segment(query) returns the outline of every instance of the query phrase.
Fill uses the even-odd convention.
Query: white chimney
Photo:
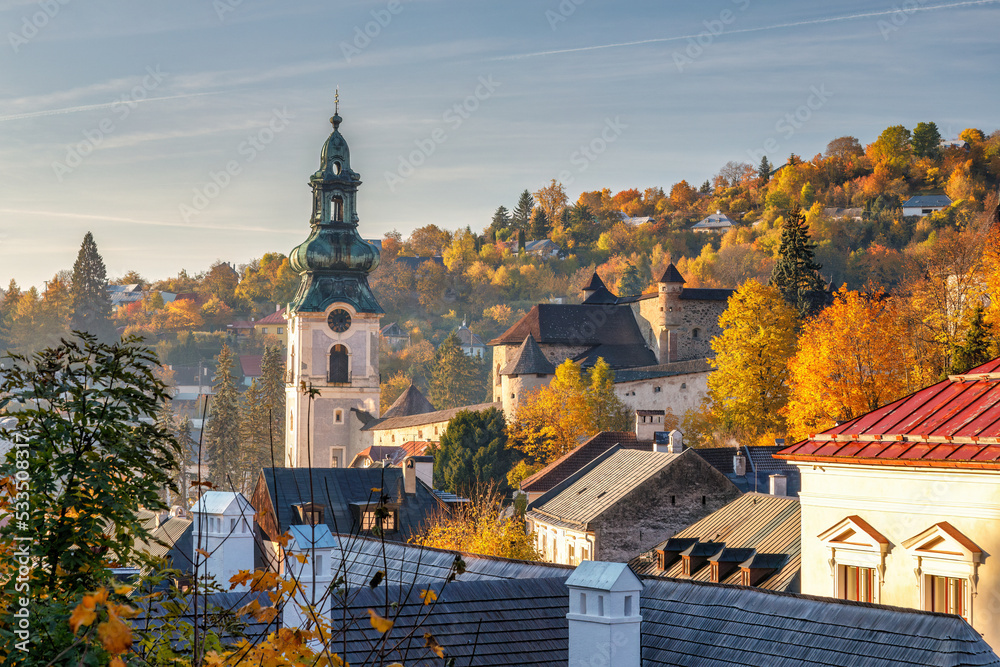
[[[429,488],[434,488],[433,481],[433,475],[434,461],[433,456],[416,456],[412,457],[416,464],[416,478],[424,482]]]
[[[416,481],[417,477],[416,472],[416,468],[417,464],[413,457],[407,457],[403,463],[403,470],[404,490],[406,494],[411,495],[416,493]]]
[[[654,433],[653,442],[654,440],[653,450],[656,452],[665,453],[669,453],[669,443],[670,439],[668,433],[664,431],[658,431]]]
[[[769,476],[770,484],[770,494],[776,496],[787,496],[787,476],[780,474],[774,474]]]
[[[569,636],[568,667],[585,667],[597,664],[618,667],[641,667],[641,628],[640,595],[643,584],[626,564],[583,560],[565,582],[569,592],[568,632]]]
[[[285,550],[285,559],[283,574],[286,580],[295,580],[298,584],[292,598],[284,607],[282,618],[283,626],[287,628],[315,628],[314,615],[329,618],[332,606],[330,588],[333,578],[333,551],[338,545],[325,522],[315,525],[294,525],[289,527],[290,540]],[[317,638],[307,642],[317,651],[322,644]],[[302,610],[304,605],[310,607],[313,611]]]
[[[683,452],[684,448],[682,437],[682,433],[678,430],[674,429],[669,434],[669,439],[668,452],[676,454]]]
[[[746,458],[738,448],[737,451],[733,458],[733,466],[734,474],[738,476],[744,476],[746,473],[746,468],[747,462]]]

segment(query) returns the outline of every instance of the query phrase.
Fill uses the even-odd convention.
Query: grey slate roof
[[[615,375],[615,383],[619,383],[690,374],[706,373],[712,370],[710,361],[706,358],[700,358],[691,360],[661,364],[653,364],[645,366],[616,370]]]
[[[657,363],[656,355],[644,344],[620,345],[611,345],[601,344],[593,347],[573,357],[572,361],[578,363],[584,368],[592,367],[600,357],[612,368],[616,370],[615,383],[620,381],[617,375],[617,370],[641,366],[647,366]]]
[[[485,347],[485,345],[479,336],[469,330],[467,326],[464,323],[456,329],[455,333],[459,340],[461,345],[472,347]]]
[[[523,480],[519,488],[527,493],[537,493],[549,491],[598,457],[617,445],[624,448],[652,450],[652,441],[638,441],[634,431],[602,431],[569,452]]]
[[[382,415],[382,419],[407,416],[428,413],[436,411],[436,409],[422,393],[411,383],[389,408],[384,411]]]
[[[736,225],[728,216],[718,211],[709,215],[697,223],[692,225],[691,229],[702,229],[717,230],[728,229]]]
[[[493,408],[501,409],[501,403],[484,403],[469,406],[465,406],[432,412],[406,416],[376,419],[366,424],[361,430],[365,431],[388,430],[413,427],[449,421],[456,416],[459,412],[466,411],[481,412]]]
[[[784,474],[787,479],[786,493],[790,496],[797,496],[801,487],[801,476],[798,467],[782,459],[775,459],[773,454],[781,450],[783,446],[751,446],[745,447],[694,448],[696,452],[710,464],[728,477],[743,492],[768,492],[770,482],[769,477],[773,474]],[[746,474],[741,476],[734,474],[733,459],[738,449],[743,452],[747,459]]]
[[[946,207],[952,205],[952,201],[947,195],[926,195],[922,196],[914,196],[902,203],[901,207],[905,208],[928,207]]]
[[[492,581],[457,581],[435,589],[441,593],[429,613],[419,597],[419,588],[389,588],[390,599],[401,599],[400,612],[390,633],[390,646],[399,643],[404,644],[379,664],[401,661],[408,667],[440,666],[444,662],[423,648],[425,632],[429,632],[444,647],[446,658],[456,658],[455,665],[567,667],[568,626],[566,618],[568,594],[562,577],[528,580]],[[352,624],[348,636],[349,651],[345,658],[350,664],[362,664],[368,655],[367,646],[381,637],[371,626],[367,610],[384,608],[385,592],[381,587],[373,591],[366,587],[351,601],[350,616],[359,620]]]
[[[555,374],[555,367],[545,356],[531,335],[529,333],[515,355],[500,372],[503,375],[542,374],[551,375]]]
[[[642,667],[916,667],[964,667],[1000,665],[1000,661],[975,630],[957,616],[732,586],[646,577],[640,597]],[[564,577],[529,580],[487,581],[457,581],[445,586],[434,605],[423,608],[418,587],[390,587],[390,599],[404,601],[390,637],[400,641],[414,628],[416,614],[427,617],[409,642],[407,667],[441,665],[441,660],[422,651],[423,633],[430,631],[457,665],[483,666],[504,665],[565,667],[568,661],[568,593]],[[347,659],[353,663],[363,659],[368,644],[379,637],[370,626],[367,609],[384,606],[385,590],[363,588],[352,601],[349,612],[352,618]],[[386,660],[403,659],[402,652]]]
[[[586,285],[581,288],[582,291],[591,291],[596,290],[602,288],[606,288],[606,286],[596,271],[595,271]]]
[[[646,345],[630,307],[625,305],[608,305],[604,306],[557,304],[538,304],[509,329],[491,342],[491,344],[511,344],[520,345],[530,333],[540,345],[553,343],[584,346],[591,346],[603,344],[620,345]]]
[[[612,449],[599,457],[588,466],[529,505],[528,516],[547,522],[554,520],[571,525],[585,526],[605,512],[641,484],[652,477],[687,453],[674,454],[626,449]]]
[[[408,585],[418,583],[440,583],[447,580],[456,557],[460,555],[465,564],[465,571],[457,576],[456,581],[530,579],[566,576],[573,570],[572,566],[501,558],[425,547],[404,543],[386,543],[384,551],[380,539],[354,535],[333,535],[338,546],[332,559],[336,567],[345,568],[348,584],[354,586],[366,586],[377,571],[384,571],[387,585]],[[342,569],[337,576],[345,574]]]
[[[389,504],[398,504],[397,517],[397,531],[387,533],[387,539],[404,540],[417,531],[427,518],[443,505],[423,482],[417,480],[416,493],[408,495],[403,492],[402,468],[368,468],[296,468],[264,468],[254,493],[260,525],[271,532],[275,529],[261,513],[268,512],[267,503],[257,499],[265,492],[275,513],[276,529],[280,535],[298,522],[293,505],[312,501],[325,506],[324,521],[332,532],[358,532],[360,528],[351,511],[351,503],[378,503],[379,492],[372,489],[382,489],[390,498]],[[310,471],[314,496],[310,497]],[[269,534],[270,539],[277,536]]]
[[[191,510],[192,512],[210,514],[222,514],[234,504],[237,506],[233,510],[241,514],[243,513],[252,514],[254,510],[247,499],[240,492],[212,491],[207,491],[198,499]]]
[[[726,301],[736,292],[731,289],[707,288],[685,288],[681,293],[679,298],[682,300],[703,300]]]

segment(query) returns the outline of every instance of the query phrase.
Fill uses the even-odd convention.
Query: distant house
[[[287,321],[285,317],[285,307],[278,307],[275,312],[253,322],[253,327],[257,334],[262,335],[276,336],[280,338],[283,344],[287,344]]]
[[[252,320],[238,320],[226,325],[226,332],[239,338],[250,337],[254,331],[254,321]]]
[[[857,221],[863,220],[864,208],[850,208],[828,207],[823,209],[823,214],[827,217],[837,219],[849,219]]]
[[[665,576],[679,579],[749,586],[785,592],[798,592],[800,587],[801,543],[799,499],[758,493],[747,493],[664,541],[651,550],[631,560],[628,565],[639,575]]]
[[[902,204],[902,211],[904,216],[925,216],[937,211],[941,211],[952,204],[952,200],[947,195],[930,195],[926,196],[914,196],[910,198]]]
[[[740,493],[737,487],[692,450],[684,450],[678,436],[673,443],[661,451],[640,451],[613,447],[531,503],[526,514],[529,529],[537,533],[537,547],[548,561],[573,565],[585,560],[626,561],[636,554],[647,550],[736,498]]]
[[[708,216],[691,227],[692,231],[701,232],[725,232],[736,226],[735,222],[726,215],[717,210],[715,213]]]
[[[249,387],[252,382],[262,376],[261,364],[263,355],[255,355],[245,354],[238,357],[244,385]]]
[[[560,246],[549,239],[532,240],[525,243],[525,253],[545,258],[553,258],[558,257],[562,250]]]
[[[948,140],[942,139],[939,143],[939,147],[943,149],[949,149],[949,148],[965,150],[969,150],[969,144],[965,140],[959,139],[952,139]]]
[[[119,285],[108,284],[107,289],[113,307],[130,304],[142,300],[145,294],[140,288],[139,284]]]
[[[380,338],[391,350],[400,350],[410,345],[410,334],[400,327],[395,321],[384,326],[380,330]]]
[[[623,210],[618,213],[620,221],[633,226],[655,222],[655,218],[651,216],[644,216],[632,217],[627,215]]]
[[[459,340],[460,346],[466,355],[472,357],[483,358],[486,351],[486,345],[477,335],[470,331],[463,321],[463,324],[454,331]]]

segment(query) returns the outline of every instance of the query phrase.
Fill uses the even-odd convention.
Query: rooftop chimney
[[[770,494],[776,496],[787,496],[787,476],[780,474],[774,474],[769,476],[770,484]]]
[[[669,439],[668,452],[675,454],[681,453],[684,449],[681,431],[674,429],[669,434]]]
[[[568,666],[597,664],[618,667],[641,667],[640,596],[643,584],[626,564],[594,561],[582,561],[565,582],[569,592],[569,611],[568,615],[569,645]]]
[[[413,457],[408,457],[403,464],[403,470],[404,490],[406,494],[411,495],[416,493],[416,462]]]
[[[734,474],[738,476],[744,476],[746,473],[746,467],[747,461],[741,450],[737,449],[737,451],[733,458],[733,466]]]

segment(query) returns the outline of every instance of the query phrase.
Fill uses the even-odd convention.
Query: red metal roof
[[[839,461],[871,464],[1000,469],[1000,357],[962,375],[957,375],[795,444],[777,453],[776,457],[796,461]]]
[[[286,324],[285,312],[285,308],[283,307],[255,322],[256,325],[261,325],[278,324],[282,325]]]

